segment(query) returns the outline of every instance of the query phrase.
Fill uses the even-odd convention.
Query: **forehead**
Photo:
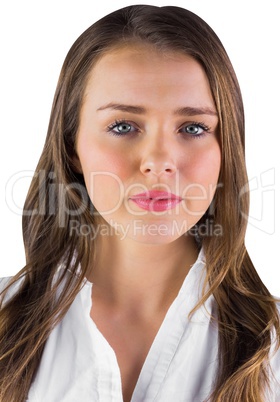
[[[178,103],[182,103],[190,102],[197,106],[206,106],[213,107],[213,101],[210,86],[205,72],[201,65],[192,57],[181,52],[171,51],[166,52],[160,51],[149,45],[138,44],[134,45],[127,45],[114,48],[102,55],[92,69],[90,73],[85,95],[87,97],[94,93],[101,101],[111,101],[110,97],[121,98],[122,101],[131,101],[131,97],[136,97],[135,102],[139,103],[148,101],[152,104],[154,102],[159,102],[163,105],[164,101],[168,99],[173,102],[175,97]]]

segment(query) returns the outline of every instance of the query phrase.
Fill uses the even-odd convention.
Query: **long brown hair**
[[[222,160],[219,181],[222,185],[217,190],[210,208],[198,223],[197,228],[211,220],[223,228],[223,236],[200,236],[206,257],[207,271],[204,295],[199,305],[203,304],[209,295],[213,293],[217,306],[217,317],[219,328],[219,369],[210,400],[222,402],[264,401],[264,393],[269,384],[268,358],[271,347],[271,331],[275,330],[278,346],[280,341],[280,326],[275,300],[261,281],[247,253],[244,242],[249,203],[248,192],[242,190],[247,182],[244,152],[244,120],[242,98],[236,77],[229,59],[218,37],[204,21],[191,12],[178,7],[130,6],[114,12],[103,18],[87,29],[72,46],[63,65],[54,99],[46,142],[26,199],[23,220],[23,232],[26,255],[26,266],[14,277],[2,295],[4,300],[0,314],[0,401],[21,402],[26,400],[30,386],[36,374],[46,341],[54,325],[62,319],[81,287],[88,270],[90,259],[94,252],[94,244],[89,236],[81,236],[70,228],[73,218],[81,224],[97,224],[94,207],[89,200],[82,175],[78,174],[73,165],[76,135],[79,125],[79,116],[87,79],[97,59],[113,47],[122,43],[146,42],[163,51],[176,51],[193,56],[205,69],[219,116],[219,138],[222,154]],[[20,280],[18,292],[9,297],[9,288]],[[68,267],[74,272],[79,271],[79,276],[65,276]],[[57,268],[59,264],[63,267],[57,277]]]

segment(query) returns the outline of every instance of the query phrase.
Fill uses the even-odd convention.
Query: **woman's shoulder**
[[[4,277],[0,278],[0,299],[1,303],[7,303],[18,291],[22,282],[23,278],[21,278],[13,282],[14,277],[10,276],[8,277]]]
[[[0,292],[2,292],[2,291],[7,285],[11,279],[13,277],[0,277]]]
[[[13,278],[14,277],[11,276],[7,277],[0,277],[0,296],[2,293],[7,287],[11,282]],[[12,284],[10,289],[14,286]]]
[[[278,401],[280,397],[280,349],[275,330],[273,330],[272,337],[272,344],[270,356],[270,367],[272,376],[271,378],[272,382],[271,385],[272,391],[272,395],[275,396],[276,394],[276,399],[268,399]],[[277,302],[276,305],[278,312],[280,318],[280,302]]]
[[[8,302],[11,298],[19,292],[22,284],[23,284],[24,280],[26,277],[26,273],[22,273],[24,274],[19,275],[4,277],[0,277],[0,300],[1,306],[2,306]],[[65,270],[65,263],[61,263],[56,266],[58,267],[57,268],[55,274],[53,278],[53,284],[57,281],[64,272]],[[73,276],[73,273],[69,267],[68,269],[66,269],[67,273],[72,274]],[[78,273],[74,275],[80,275]]]

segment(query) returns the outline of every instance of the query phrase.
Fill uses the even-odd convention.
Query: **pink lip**
[[[182,201],[182,198],[174,194],[163,191],[153,190],[149,191],[135,195],[129,198],[140,207],[145,210],[152,211],[158,211],[156,212],[168,210],[174,208],[178,203]]]

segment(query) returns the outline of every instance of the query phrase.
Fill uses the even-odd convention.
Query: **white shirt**
[[[188,314],[200,298],[205,269],[204,253],[202,249],[196,262],[188,273],[176,298],[170,307],[156,336],[143,366],[132,397],[131,402],[202,402],[209,396],[216,372],[218,351],[218,333],[216,324],[210,319],[210,314],[215,315],[215,302],[211,295],[203,307],[199,308],[189,321]],[[46,344],[37,374],[28,395],[28,402],[123,402],[120,371],[114,351],[94,323],[90,317],[92,284],[86,280],[85,286],[81,289],[64,318],[53,330]],[[280,385],[272,381],[272,393],[267,396],[266,402],[280,402]],[[277,380],[280,381],[280,351],[271,359],[272,371]]]

